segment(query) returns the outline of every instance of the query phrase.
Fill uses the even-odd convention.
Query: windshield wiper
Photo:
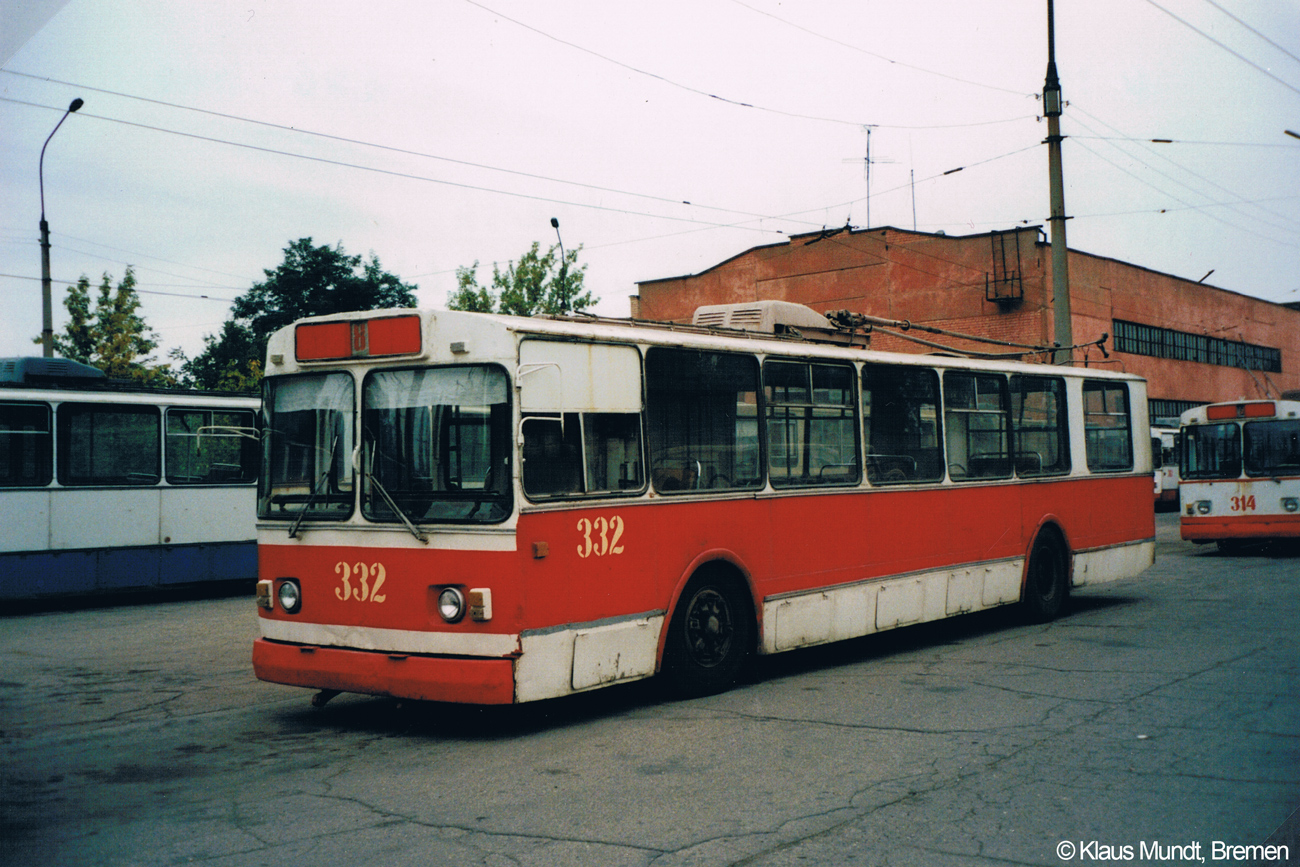
[[[417,528],[406,513],[374,475],[371,468],[376,453],[372,450],[369,455],[371,460],[363,462],[363,471],[365,481],[377,490],[386,504],[398,517],[407,529],[417,540],[427,544],[428,540],[427,535]]]
[[[307,513],[314,503],[317,497],[324,486],[329,474],[333,468],[339,441],[337,434],[332,443],[328,460],[324,470],[298,515],[288,534],[290,538],[295,538],[298,531]]]

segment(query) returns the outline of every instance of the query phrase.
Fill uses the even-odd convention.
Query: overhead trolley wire
[[[693,223],[716,228],[726,228],[730,226],[699,219],[644,212],[623,208],[561,199],[453,181],[422,175],[371,166],[234,141],[89,113],[83,111],[78,113],[78,118],[89,118],[147,130],[259,152],[370,172],[387,176],[419,181],[475,191],[492,193],[535,201],[677,222]],[[0,101],[55,111],[62,109],[0,95]],[[756,229],[752,231],[771,231]]]
[[[749,216],[762,216],[742,211],[697,203],[687,200],[608,187],[496,166],[327,133],[210,110],[107,89],[5,69],[1,72],[34,80],[47,82],[161,106],[313,137],[473,168],[507,174],[603,192],[667,203]]]
[[[1023,97],[1038,98],[1036,91],[1031,93],[997,86],[958,77],[894,59],[810,29],[794,22],[753,6],[741,0],[730,0],[735,4],[815,37],[859,53],[864,54],[890,64],[956,82]],[[999,123],[1004,121],[991,121],[986,124]],[[910,129],[919,129],[924,127],[906,127]]]
[[[1300,94],[1300,88],[1279,77],[1263,66],[1253,61],[1169,10],[1152,0],[1145,0],[1152,6],[1233,56],[1295,93]]]
[[[632,65],[552,34],[512,17],[503,14],[477,0],[463,0],[468,4],[545,38],[624,69],[694,94],[735,106],[798,119],[852,126],[859,128],[867,125],[893,129],[945,129],[970,127],[1025,120],[1028,116],[976,123],[926,126],[911,126],[870,123],[860,120],[812,115],[784,110],[714,93]]]

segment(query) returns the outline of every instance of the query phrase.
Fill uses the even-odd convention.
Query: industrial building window
[[[1114,350],[1121,352],[1163,358],[1278,373],[1282,371],[1280,349],[1262,346],[1205,335],[1194,334],[1114,319]]]
[[[1193,401],[1183,400],[1159,399],[1153,398],[1148,400],[1149,406],[1149,416],[1152,424],[1163,424],[1174,427],[1178,425],[1181,414],[1186,411],[1211,402],[1207,400]]]

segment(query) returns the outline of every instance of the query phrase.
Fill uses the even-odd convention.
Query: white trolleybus
[[[375,311],[302,320],[270,338],[264,397],[264,457],[258,508],[260,634],[252,653],[260,679],[316,689],[318,705],[340,691],[476,704],[528,702],[662,674],[681,696],[726,689],[749,654],[771,654],[1015,603],[1036,621],[1057,616],[1073,588],[1137,575],[1153,562],[1152,468],[1145,382],[1134,376],[1066,367],[894,354],[795,336],[617,321],[512,317],[439,311]],[[833,333],[828,320],[799,305],[764,302],[752,310],[757,321],[795,311]]]
[[[256,580],[256,482],[259,454],[256,397],[172,389],[148,389],[106,379],[97,369],[64,359],[0,358],[0,497],[4,518],[0,526],[0,603],[227,582]]]
[[[1216,542],[1226,552],[1252,541],[1300,539],[1300,399],[1228,401],[1195,408],[1181,415],[1181,533],[1182,539],[1200,543]]]
[[[1157,508],[1177,509],[1179,498],[1179,463],[1177,453],[1178,425],[1170,426],[1166,424],[1154,424],[1151,429],[1155,483],[1154,491]]]

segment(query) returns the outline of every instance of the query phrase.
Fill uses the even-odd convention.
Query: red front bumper
[[[255,675],[261,680],[306,688],[389,696],[406,699],[474,704],[510,704],[514,702],[514,664],[512,659],[474,659],[420,656],[290,644],[259,638],[254,641],[253,664]]]
[[[1180,523],[1181,539],[1189,541],[1210,541],[1240,539],[1261,539],[1300,538],[1300,516],[1267,515],[1269,516],[1222,518],[1201,518],[1182,516]]]

